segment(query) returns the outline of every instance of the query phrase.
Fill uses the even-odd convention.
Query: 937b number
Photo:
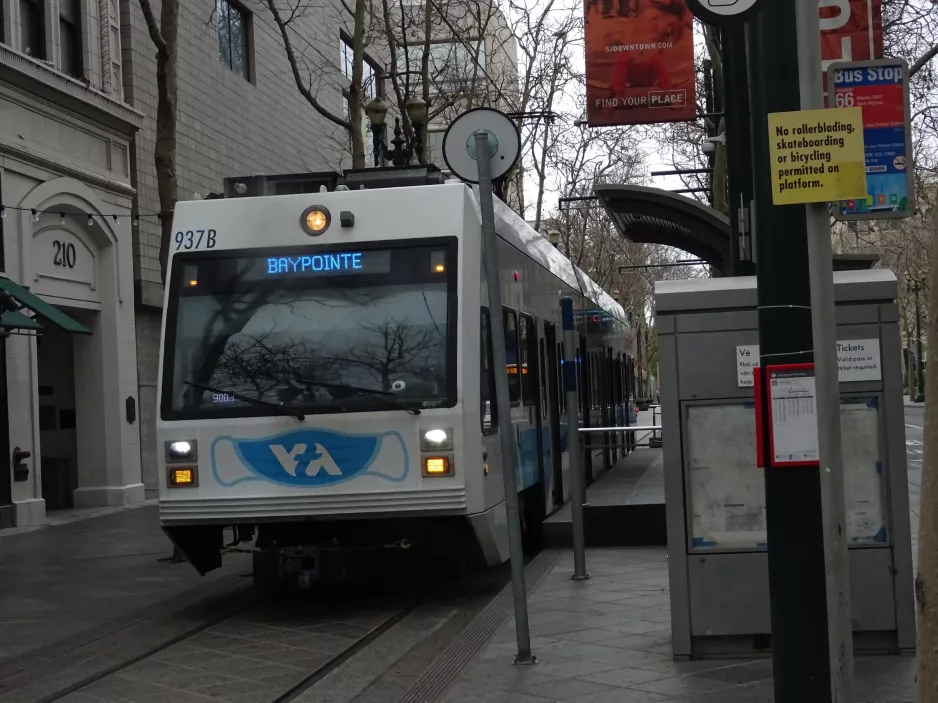
[[[212,229],[196,229],[198,230],[177,231],[174,236],[176,247],[176,251],[183,249],[188,250],[205,248],[210,249],[215,247],[216,243],[216,230]]]

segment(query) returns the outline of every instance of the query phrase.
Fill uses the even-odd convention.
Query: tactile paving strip
[[[432,703],[441,695],[504,621],[513,611],[512,587],[509,582],[502,590],[470,624],[466,629],[420,677],[400,700],[399,703]],[[536,584],[549,572],[561,555],[561,550],[544,550],[525,567],[525,580],[527,592],[531,592]]]

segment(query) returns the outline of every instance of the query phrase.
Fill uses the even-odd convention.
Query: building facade
[[[0,527],[43,523],[47,509],[132,504],[145,498],[141,481],[131,220],[133,201],[131,143],[143,117],[123,102],[121,79],[120,15],[117,0],[0,0],[0,304],[0,454],[7,469],[0,477]]]
[[[0,354],[7,359],[0,383],[8,398],[0,407],[0,455],[17,452],[19,469],[0,482],[0,525],[41,523],[48,508],[133,503],[157,491],[155,432],[159,344],[164,293],[159,263],[159,203],[153,155],[157,99],[155,48],[138,0],[0,0],[0,203],[4,204],[0,258],[0,302],[12,301],[0,320]],[[176,197],[184,201],[220,191],[226,176],[334,170],[350,165],[348,133],[331,118],[347,118],[351,19],[341,2],[320,3],[290,21],[288,35],[298,72],[306,77],[315,105],[300,92],[280,28],[263,4],[235,0],[179,0]],[[490,30],[474,29],[457,39],[443,29],[433,35],[434,82],[465,80],[467,55],[484,71],[515,63],[505,20],[498,14]],[[392,72],[378,42],[367,50],[365,100],[387,90]],[[440,114],[430,126],[438,135],[448,116]],[[450,18],[445,23],[465,30],[467,18]],[[430,137],[431,160],[442,162]],[[155,16],[160,18],[160,0],[150,0]]]
[[[262,3],[250,3],[256,13],[234,0],[181,0],[178,36],[177,174],[178,198],[185,201],[222,190],[223,179],[229,176],[334,170],[340,168],[347,151],[347,135],[319,113],[299,94],[280,32]],[[137,294],[137,342],[143,479],[149,496],[156,494],[157,480],[155,432],[159,345],[164,294],[159,263],[160,226],[155,217],[141,217],[134,234],[134,283]],[[138,0],[119,0],[122,14],[123,75],[127,103],[144,115],[144,124],[132,143],[136,205],[141,214],[158,212],[159,203],[153,153],[157,99],[155,51]],[[334,115],[343,115],[338,12],[323,3],[293,21],[289,36],[305,72],[312,76],[312,91],[323,108]],[[155,15],[159,18],[159,1],[152,0]]]

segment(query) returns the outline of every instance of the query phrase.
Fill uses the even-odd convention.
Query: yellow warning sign
[[[866,197],[866,175],[863,131],[862,108],[854,107],[768,114],[770,153],[774,205],[780,205],[838,201]]]

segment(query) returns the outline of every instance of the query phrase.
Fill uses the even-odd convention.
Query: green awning
[[[0,328],[8,330],[13,329],[40,330],[43,327],[34,320],[19,312],[9,311],[0,315]]]
[[[46,302],[23,287],[6,278],[0,276],[0,289],[6,292],[21,305],[65,331],[70,333],[91,335],[91,331],[52,305]]]

